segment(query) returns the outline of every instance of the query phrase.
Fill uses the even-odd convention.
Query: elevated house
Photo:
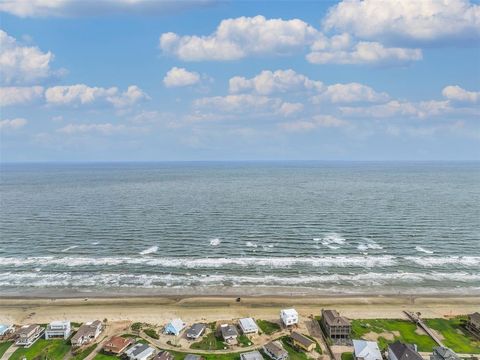
[[[355,360],[381,360],[383,359],[379,348],[377,342],[371,341],[357,340],[353,340],[353,344],[354,350],[353,354]]]
[[[33,344],[42,336],[44,332],[44,328],[40,326],[35,324],[27,325],[21,327],[16,333],[16,338],[15,345],[18,346],[29,347]]]
[[[103,347],[103,351],[108,354],[116,355],[120,355],[121,354],[130,346],[134,343],[133,339],[129,338],[125,338],[120,336],[113,336],[108,340],[106,341]]]
[[[166,351],[162,351],[156,355],[153,359],[154,360],[174,360],[174,357],[170,352]]]
[[[480,336],[480,314],[479,312],[475,312],[475,313],[468,315],[467,323],[466,324],[466,328],[476,335]]]
[[[243,334],[257,334],[258,332],[258,327],[256,323],[253,318],[243,318],[239,320],[239,326]]]
[[[273,360],[284,360],[288,359],[288,352],[283,348],[282,344],[278,341],[273,341],[264,345],[263,348],[265,354]]]
[[[263,357],[259,351],[249,351],[251,352],[241,353],[240,355],[240,359],[243,360],[264,360],[264,358]]]
[[[186,324],[180,319],[178,318],[173,320],[168,324],[167,324],[164,330],[165,335],[166,334],[178,336],[186,326]]]
[[[15,328],[13,324],[0,324],[0,340],[6,339],[6,338],[10,336],[15,332]]]
[[[71,339],[71,343],[73,347],[79,347],[84,345],[89,344],[97,339],[103,329],[102,323],[98,320],[92,322],[88,322],[80,326],[77,332],[73,335]]]
[[[155,354],[155,349],[147,344],[139,343],[138,343],[133,346],[127,350],[126,350],[124,354],[127,359],[131,360],[149,360],[153,358]]]
[[[66,339],[70,336],[71,332],[71,325],[69,321],[53,321],[47,325],[47,327],[45,330],[45,338],[46,340],[55,339]]]
[[[399,340],[388,346],[387,355],[387,360],[424,360],[421,356],[417,351],[416,345],[410,344],[401,343]]]
[[[316,347],[316,343],[312,340],[304,335],[297,332],[292,332],[291,336],[292,342],[295,348],[296,347],[301,349],[307,352],[313,351]]]
[[[227,344],[232,345],[237,343],[237,339],[239,335],[238,331],[236,327],[236,326],[229,324],[222,324],[221,326],[220,324],[220,329],[221,335],[224,340]]]
[[[293,309],[285,309],[281,310],[280,315],[280,317],[284,325],[288,327],[288,326],[292,326],[298,324],[299,319],[298,314],[296,310],[292,308]]]
[[[460,360],[460,357],[454,352],[450,349],[445,347],[439,346],[433,349],[432,355],[430,355],[430,360]]]
[[[206,325],[202,323],[194,323],[186,332],[186,337],[191,340],[196,340],[200,337],[202,336],[205,331],[206,327]]]
[[[350,338],[351,330],[351,322],[346,318],[342,316],[335,310],[322,310],[321,325],[326,335],[333,340],[345,340]]]

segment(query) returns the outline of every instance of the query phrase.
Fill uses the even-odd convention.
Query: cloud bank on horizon
[[[166,1],[128,0],[88,2],[73,0],[0,0],[2,27],[0,31],[0,103],[1,161],[96,160],[323,159],[359,160],[440,159],[480,159],[480,67],[480,4],[466,0],[394,0],[382,2],[374,0],[345,0],[334,3],[296,3],[294,11],[285,3],[275,5],[202,1]]]

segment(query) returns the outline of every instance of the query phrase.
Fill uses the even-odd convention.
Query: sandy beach
[[[295,307],[301,316],[319,315],[322,308],[335,308],[349,318],[404,318],[403,310],[419,312],[425,317],[443,317],[471,313],[480,309],[480,298],[472,296],[451,297],[439,296],[420,297],[404,296],[334,296],[312,297],[300,296],[286,297],[276,296],[246,297],[237,302],[235,297],[218,296],[206,297],[189,296],[183,297],[163,296],[165,297],[67,298],[0,298],[0,322],[27,323],[45,323],[55,320],[66,319],[77,322],[87,321],[96,319],[114,321],[138,321],[156,324],[164,324],[173,318],[180,317],[186,322],[224,320],[250,316],[259,319],[277,319],[280,308]]]

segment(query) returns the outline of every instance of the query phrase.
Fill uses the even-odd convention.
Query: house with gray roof
[[[220,331],[223,339],[229,344],[233,344],[237,343],[237,338],[239,335],[238,331],[236,327],[236,326],[229,324],[222,324],[220,327]]]
[[[184,359],[185,360],[204,360],[202,359],[204,358],[199,355],[191,354],[187,354]]]
[[[353,354],[355,360],[381,360],[383,359],[379,348],[377,342],[371,341],[357,340],[353,340],[354,351]]]
[[[252,352],[241,353],[240,355],[240,359],[243,360],[264,360],[263,356],[261,355],[259,351],[250,351]]]
[[[333,340],[340,339],[349,339],[351,332],[351,322],[346,318],[342,316],[335,310],[326,310],[322,309],[322,313],[321,322],[322,327],[327,336]]]
[[[186,332],[186,336],[188,339],[195,340],[199,338],[204,332],[206,328],[206,325],[202,323],[194,323]]]
[[[387,356],[388,360],[424,360],[421,356],[417,351],[416,345],[403,343],[399,341],[396,341],[388,346]]]
[[[282,344],[278,341],[273,341],[268,343],[263,346],[263,349],[266,355],[270,357],[273,360],[284,360],[288,359],[288,352],[283,348]]]
[[[138,343],[132,347],[125,352],[125,356],[130,360],[150,360],[155,354],[155,349],[151,347],[148,344]]]
[[[435,348],[434,347],[432,355],[430,356],[430,360],[460,360],[460,357],[454,352],[451,349],[444,347],[439,346]]]
[[[475,313],[468,315],[468,319],[466,324],[466,328],[472,332],[478,335],[480,335],[480,314],[479,312],[475,312]]]

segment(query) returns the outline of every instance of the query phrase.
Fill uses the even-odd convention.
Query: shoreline
[[[453,296],[447,297],[427,296],[333,296],[308,296],[298,297],[269,295],[271,296],[242,297],[240,302],[236,302],[236,297],[218,295],[200,296],[133,296],[127,297],[95,297],[73,298],[57,297],[41,298],[19,297],[12,298],[0,297],[0,322],[11,322],[19,324],[30,323],[44,323],[62,319],[79,322],[106,318],[110,321],[137,321],[158,324],[165,324],[173,318],[179,317],[186,322],[226,320],[248,317],[267,320],[276,319],[281,308],[295,307],[302,317],[307,317],[320,314],[322,308],[334,308],[349,318],[405,318],[403,310],[421,312],[423,317],[446,317],[476,312],[480,307],[480,298],[476,296]]]

